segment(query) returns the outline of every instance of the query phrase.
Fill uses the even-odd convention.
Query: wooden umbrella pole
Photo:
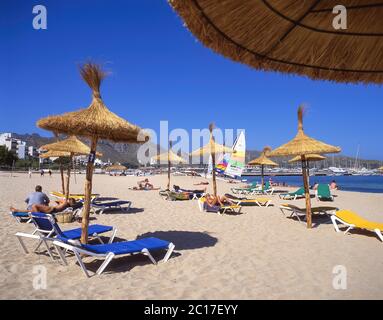
[[[171,167],[170,154],[170,149],[172,148],[172,144],[170,140],[169,142],[168,157],[168,177],[167,190],[170,190],[170,171]]]
[[[88,232],[89,218],[90,208],[92,189],[92,181],[95,157],[98,138],[94,136],[91,140],[91,146],[90,153],[88,159],[86,171],[85,192],[84,206],[82,213],[82,226],[81,243],[86,244],[88,241]]]
[[[261,178],[262,192],[264,191],[264,165],[261,165]]]
[[[72,158],[73,154],[71,152],[69,159],[68,167],[67,169],[66,186],[66,190],[65,197],[67,201],[69,198],[69,194],[70,178],[71,166]]]
[[[304,186],[305,194],[306,210],[306,214],[307,228],[312,228],[311,206],[311,202],[309,189],[307,173],[307,163],[306,159],[304,155],[301,156],[302,165],[302,169]]]
[[[60,157],[59,160],[59,166],[61,178],[62,190],[62,194],[64,195],[66,194],[65,187],[64,176],[64,172],[62,163],[62,159]]]

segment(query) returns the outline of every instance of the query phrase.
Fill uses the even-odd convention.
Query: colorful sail
[[[232,177],[240,177],[245,167],[245,162],[246,144],[245,135],[243,131],[242,131],[236,141],[233,147],[233,152],[230,157],[226,170],[225,169],[225,174]]]
[[[218,164],[217,164],[215,169],[217,173],[224,174],[226,170],[230,160],[230,154],[228,153],[224,154],[221,154],[218,160]]]

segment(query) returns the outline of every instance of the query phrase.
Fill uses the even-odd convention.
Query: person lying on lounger
[[[200,194],[205,193],[207,188],[198,190],[199,189],[194,190],[190,190],[181,188],[179,186],[175,185],[173,187],[175,192],[184,192],[189,193]]]
[[[40,212],[50,214],[52,214],[60,212],[70,207],[73,207],[76,203],[76,201],[72,198],[67,199],[69,200],[63,199],[59,199],[61,200],[55,201],[57,205],[32,204],[31,210],[24,211],[26,210],[19,210],[13,207],[9,209],[13,212]]]
[[[206,194],[206,202],[210,207],[217,206],[223,206],[234,205],[235,203],[231,200],[225,196],[215,196],[210,194]]]
[[[200,182],[198,183],[193,184],[197,186],[200,185],[209,185],[209,182]]]

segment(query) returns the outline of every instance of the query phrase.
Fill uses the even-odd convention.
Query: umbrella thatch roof
[[[338,147],[333,146],[314,139],[306,135],[303,130],[303,108],[301,105],[298,110],[298,132],[295,138],[283,145],[275,149],[268,154],[272,157],[277,156],[292,156],[301,155],[316,154],[337,153],[342,150]]]
[[[47,152],[40,154],[39,157],[44,159],[48,158],[65,157],[70,157],[71,155],[71,153],[62,151],[47,151]]]
[[[87,137],[91,138],[96,137],[117,142],[138,143],[137,137],[141,129],[137,126],[132,124],[121,118],[109,110],[104,104],[101,98],[100,91],[100,86],[102,81],[106,75],[97,64],[87,63],[80,70],[82,77],[92,90],[93,94],[93,98],[89,107],[78,111],[70,112],[57,116],[49,116],[38,121],[36,126],[54,132]]]
[[[383,171],[383,166],[379,168],[378,169],[378,170]]]
[[[170,162],[175,163],[186,163],[187,161],[173,152],[171,151],[170,150],[169,155]],[[152,160],[161,163],[168,163],[168,152],[166,152],[153,157],[152,156]]]
[[[326,157],[318,154],[307,154],[309,155],[305,155],[305,160],[310,161],[320,161],[326,159]],[[302,161],[300,155],[298,155],[296,156],[290,160],[289,159],[289,163],[300,162]]]
[[[105,170],[108,171],[123,171],[127,169],[125,166],[116,164],[114,165],[112,165],[106,168]]]
[[[183,19],[188,29],[205,45],[215,51],[235,61],[247,64],[257,69],[299,74],[315,79],[323,79],[343,82],[383,83],[383,7],[381,1],[349,0],[344,3],[336,0],[319,1],[315,0],[299,1],[291,0],[169,0],[171,5]],[[343,3],[347,8],[347,28],[338,30],[333,27],[333,21],[338,16],[332,12],[334,7]]]
[[[39,148],[43,150],[54,151],[58,151],[71,153],[75,155],[86,155],[90,153],[90,149],[87,145],[82,142],[75,136],[71,136],[66,139],[57,142],[44,145]],[[101,156],[103,154],[97,153],[98,156]]]
[[[232,148],[229,148],[214,141],[216,140],[212,139],[206,145],[194,151],[190,154],[193,157],[209,155],[211,154],[213,149],[213,153],[218,154],[227,153],[231,153],[233,152]]]
[[[259,165],[274,166],[278,166],[278,164],[268,158],[267,155],[270,151],[271,153],[271,148],[269,147],[265,147],[262,152],[260,156],[257,158],[252,160],[247,164],[250,165]]]

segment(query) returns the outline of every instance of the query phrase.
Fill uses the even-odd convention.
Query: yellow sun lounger
[[[237,205],[242,206],[246,206],[254,204],[258,205],[260,207],[267,207],[272,203],[272,199],[268,198],[260,197],[259,198],[251,199],[229,199],[232,201],[236,203]]]
[[[375,232],[379,239],[383,242],[383,234],[382,236],[383,228],[383,223],[372,222],[361,217],[357,214],[349,210],[339,210],[335,215],[331,217],[336,232],[340,232],[339,227],[337,223],[338,222],[348,227],[344,234],[346,234],[352,229],[357,228],[364,229]]]
[[[215,206],[217,210],[211,211],[209,212],[215,212],[219,215],[231,212],[233,213],[237,213],[237,214],[241,213],[242,206],[238,205],[230,205],[226,206]],[[209,211],[205,206],[206,198],[204,197],[202,197],[198,199],[198,205],[200,212],[205,212]]]
[[[72,198],[78,201],[79,200],[84,200],[85,196],[84,194],[71,194],[70,193],[69,198]],[[64,193],[53,191],[49,193],[51,194],[50,195],[60,199],[64,199],[65,197]],[[97,194],[92,194],[91,197],[91,201],[92,201],[99,197],[101,195]]]

